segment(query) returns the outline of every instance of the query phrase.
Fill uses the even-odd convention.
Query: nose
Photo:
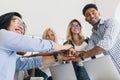
[[[52,40],[52,38],[53,37],[49,36],[49,39]]]
[[[89,17],[94,18],[94,15],[92,14],[89,15],[91,16]]]

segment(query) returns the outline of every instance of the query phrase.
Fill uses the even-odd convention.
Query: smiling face
[[[81,29],[80,27],[82,27],[77,23],[79,22],[72,22],[71,26],[71,30],[72,34],[79,34]]]
[[[20,34],[24,34],[25,32],[25,25],[21,18],[20,18],[17,16],[13,16],[10,22],[10,24],[8,28],[6,28],[10,31],[12,31]]]
[[[86,10],[85,15],[85,20],[90,23],[90,24],[94,26],[97,25],[100,19],[100,13],[94,8],[90,8]]]
[[[50,30],[48,30],[46,34],[46,38],[47,40],[51,40],[55,42],[55,37],[54,33]]]

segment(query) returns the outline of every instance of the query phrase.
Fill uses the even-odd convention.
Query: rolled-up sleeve
[[[16,70],[26,70],[37,67],[41,67],[42,65],[42,57],[33,57],[27,58],[17,57],[16,66]]]
[[[93,48],[94,48],[94,45],[95,47],[93,40],[91,39],[93,38],[89,39],[88,45],[85,47],[84,51],[87,51]]]

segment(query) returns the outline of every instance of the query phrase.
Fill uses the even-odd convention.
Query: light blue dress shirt
[[[50,52],[54,50],[53,42],[52,41],[37,39],[39,38],[33,38],[23,35],[15,33],[16,32],[9,31],[2,29],[0,31],[0,80],[13,80],[14,78],[14,74],[16,69],[20,70],[23,69],[28,69],[32,67],[36,66],[36,67],[41,65],[42,64],[41,61],[42,63],[41,59],[39,57],[38,59],[40,59],[40,60],[36,60],[36,62],[34,63],[32,58],[31,61],[30,65],[26,65],[24,64],[28,61],[26,59],[25,63],[21,62],[21,59],[17,57],[16,56],[16,52]],[[31,64],[35,64],[34,65],[30,66]]]
[[[100,22],[98,26],[98,29],[97,30],[93,29],[92,30],[93,33],[92,34],[90,40],[86,49],[87,50],[89,50],[96,46],[98,46],[104,49],[105,50],[104,55],[110,55],[112,59],[112,60],[120,74],[120,26],[118,22],[114,19],[109,19],[107,20],[100,20]]]

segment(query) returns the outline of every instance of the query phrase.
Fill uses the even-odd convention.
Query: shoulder
[[[110,19],[102,20],[102,18],[99,24],[105,28],[113,28],[114,25],[114,28],[119,28],[119,24],[117,20],[114,18],[108,18]]]
[[[72,40],[68,40],[64,42],[63,45],[68,44],[72,44],[73,46],[73,41]]]
[[[114,18],[108,18],[110,19],[107,19],[103,22],[110,24],[119,22]]]
[[[15,33],[15,32],[3,29],[0,29],[0,35],[2,35],[7,36],[7,35],[11,36],[12,34],[12,36],[17,35],[21,35],[17,33]]]

